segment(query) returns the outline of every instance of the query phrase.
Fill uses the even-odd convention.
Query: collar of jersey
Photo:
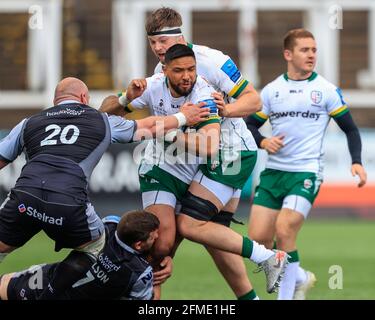
[[[193,44],[192,44],[188,42],[187,41],[187,45],[191,50],[193,48]]]
[[[120,240],[118,236],[117,231],[115,233],[115,237],[118,244],[124,249],[129,252],[134,254],[138,254],[139,256],[140,252],[134,249],[126,244]]]
[[[64,100],[59,103],[58,104],[58,105],[67,104],[82,104],[78,101],[74,100]]]
[[[293,81],[305,81],[307,80],[309,82],[313,81],[317,76],[318,74],[316,72],[312,72],[312,74],[306,79],[296,80],[290,79]],[[284,73],[283,76],[286,81],[290,81],[289,80],[287,73]]]

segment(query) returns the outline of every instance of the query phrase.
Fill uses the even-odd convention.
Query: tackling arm
[[[137,125],[137,130],[134,136],[134,140],[140,140],[143,138],[148,138],[153,137],[158,135],[163,136],[168,130],[179,128],[185,125],[189,126],[206,120],[206,119],[209,114],[209,108],[201,108],[206,104],[202,103],[195,105],[191,103],[187,103],[180,108],[180,112],[176,114],[167,116],[152,116],[136,121]]]
[[[182,133],[177,135],[177,144],[183,144],[188,152],[201,156],[207,156],[211,157],[215,155],[219,149],[220,135],[220,123],[210,123],[201,128],[196,132],[190,132],[182,134]]]
[[[115,115],[123,117],[129,112],[126,112],[124,108],[119,102],[119,98],[115,95],[111,95],[111,96],[106,97],[103,101],[99,109],[99,111],[107,113],[110,115]]]

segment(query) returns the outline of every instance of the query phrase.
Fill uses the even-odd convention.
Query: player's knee
[[[189,216],[185,216],[184,214],[180,214],[177,219],[177,227],[179,232],[181,236],[187,239],[191,239],[194,226],[192,225],[191,225]]]
[[[105,233],[103,233],[100,237],[93,241],[92,241],[88,244],[75,249],[77,251],[85,253],[88,255],[93,255],[91,256],[97,257],[104,247],[105,243]]]
[[[278,225],[276,225],[276,237],[278,241],[283,241],[283,242],[289,239],[293,233],[292,227],[291,229],[290,226],[281,224]]]
[[[159,260],[165,257],[166,256],[170,255],[171,252],[173,248],[174,242],[172,241],[158,241],[158,243],[155,243],[152,254],[152,257]]]
[[[206,222],[211,220],[214,216],[218,214],[218,210],[216,206],[210,201],[199,197],[189,192],[188,191],[182,201],[182,205],[181,212],[182,213],[195,219],[195,220],[204,221]]]

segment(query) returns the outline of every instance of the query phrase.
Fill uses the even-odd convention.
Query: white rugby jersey
[[[192,44],[188,43],[188,46],[194,51],[197,64],[197,74],[208,81],[216,91],[223,93],[226,98],[237,98],[242,92],[249,82],[243,77],[240,71],[230,57],[217,50],[204,46]],[[257,150],[257,146],[253,137],[242,118],[224,118],[221,127],[221,149],[242,150],[249,150],[253,151]],[[162,64],[160,63],[155,67],[155,72],[162,72]]]
[[[188,96],[184,96],[177,98],[172,97],[164,74],[158,73],[146,79],[147,83],[147,87],[143,94],[131,102],[128,108],[143,108],[148,106],[153,115],[163,116],[177,113],[182,105],[187,102],[197,103],[206,100],[213,100],[211,95],[214,90],[204,79],[198,76],[192,91]],[[144,174],[151,169],[153,165],[157,165],[162,169],[178,178],[184,182],[190,184],[199,164],[199,159],[194,155],[186,154],[183,150],[179,150],[176,156],[176,150],[162,140],[156,139],[148,143],[145,151],[145,155],[139,170],[139,174]],[[200,128],[203,124],[216,123],[220,122],[220,118],[217,114],[217,107],[211,109],[209,118],[202,123],[197,124],[196,128]]]
[[[287,74],[281,75],[269,84],[262,90],[261,95],[263,103],[263,107],[262,111],[255,114],[256,119],[265,122],[268,118],[272,127],[272,136],[281,135],[285,135],[284,142],[285,146],[279,150],[277,154],[270,154],[266,166],[268,168],[286,171],[297,172],[306,172],[322,173],[323,167],[322,156],[323,158],[323,140],[325,132],[331,117],[337,117],[349,111],[345,103],[341,94],[341,90],[329,82],[321,76],[313,72],[311,76],[306,80],[294,81],[288,78]]]

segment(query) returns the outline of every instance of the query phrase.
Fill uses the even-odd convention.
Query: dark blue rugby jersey
[[[142,255],[124,243],[117,237],[116,229],[119,219],[104,219],[106,234],[106,243],[103,251],[87,273],[85,278],[81,279],[73,285],[72,289],[67,292],[67,296],[71,299],[133,299],[150,300],[153,295],[153,279],[152,268]]]
[[[126,299],[149,300],[153,298],[153,278],[152,269],[148,262],[141,255],[118,239],[116,235],[116,229],[119,218],[111,216],[109,219],[103,219],[106,233],[106,243],[103,251],[87,272],[85,277],[76,282],[71,288],[65,292],[64,299],[72,299],[76,300],[87,299],[107,299],[111,300],[118,299]],[[27,270],[16,273],[12,278],[8,286],[8,298],[11,300],[37,300],[42,291],[42,289],[51,279],[54,271],[59,263],[34,266]],[[30,281],[34,281],[42,274],[42,287],[34,286],[30,288]],[[37,283],[40,284],[40,277]]]
[[[21,175],[17,181],[16,187],[27,187],[38,188],[73,195],[78,199],[85,200],[87,196],[86,192],[88,180],[94,168],[110,144],[117,142],[124,143],[132,141],[136,126],[136,122],[127,120],[116,116],[109,116],[83,104],[70,102],[61,104],[45,110],[20,122],[10,133],[7,137],[0,141],[0,159],[11,162],[24,150],[27,162],[22,171]]]

